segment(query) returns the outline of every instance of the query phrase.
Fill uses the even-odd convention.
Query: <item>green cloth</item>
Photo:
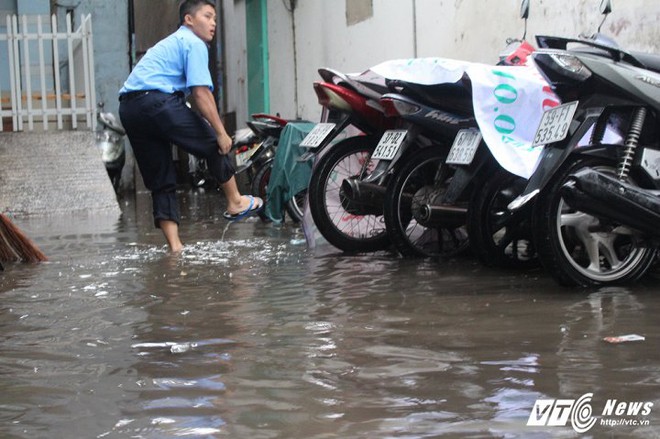
[[[313,161],[297,162],[298,158],[308,150],[299,146],[303,139],[314,127],[316,123],[301,121],[303,122],[289,122],[282,131],[275,156],[268,184],[265,214],[273,221],[278,223],[284,221],[284,209],[286,202],[293,198],[296,194],[307,188],[310,180]]]

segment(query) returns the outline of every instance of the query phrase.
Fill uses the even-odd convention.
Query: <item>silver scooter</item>
[[[97,118],[98,124],[96,134],[96,146],[101,152],[103,162],[116,193],[119,193],[122,172],[125,162],[125,149],[124,138],[126,133],[118,119],[110,112],[104,112],[104,103],[99,103]]]

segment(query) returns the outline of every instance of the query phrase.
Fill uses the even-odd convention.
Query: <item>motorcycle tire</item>
[[[299,223],[302,221],[304,213],[304,204],[307,197],[307,191],[306,189],[294,195],[294,197],[287,201],[286,205],[285,205],[287,213],[294,223]]]
[[[530,215],[528,211],[522,212],[504,223],[500,220],[507,217],[507,205],[522,193],[527,183],[525,179],[510,173],[499,167],[477,186],[479,189],[474,191],[468,209],[468,234],[470,238],[470,244],[473,252],[484,265],[505,268],[528,268],[538,265],[538,259],[532,237]]]
[[[464,252],[469,246],[467,233],[463,220],[460,224],[446,225],[429,224],[420,219],[419,212],[421,207],[426,204],[433,204],[447,190],[453,171],[445,163],[447,148],[429,147],[414,154],[396,171],[387,187],[384,209],[386,228],[392,242],[404,257],[449,257]]]
[[[361,170],[361,163],[369,159],[370,154],[374,151],[379,139],[373,136],[356,136],[341,141],[330,147],[319,160],[312,172],[308,191],[310,212],[318,230],[328,242],[342,251],[354,253],[372,252],[386,249],[390,242],[384,224],[382,215],[357,215],[349,213],[345,207],[346,198],[341,191],[341,184],[345,178],[357,176]]]
[[[273,163],[274,159],[272,158],[261,164],[259,168],[254,173],[254,175],[251,180],[251,194],[261,198],[265,204],[267,199],[267,191]],[[268,217],[265,213],[265,205],[264,207],[258,214],[262,221],[269,221]]]
[[[560,189],[570,175],[584,168],[591,168],[614,175],[616,171],[616,164],[601,158],[579,158],[564,166],[537,199],[532,214],[532,226],[540,260],[545,269],[562,285],[583,287],[631,282],[641,278],[654,261],[655,250],[639,244],[632,233],[616,233],[617,229],[601,223],[599,219],[573,209],[565,202],[560,193]]]

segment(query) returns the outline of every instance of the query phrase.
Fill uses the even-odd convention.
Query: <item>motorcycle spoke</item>
[[[582,212],[574,212],[570,213],[562,213],[561,216],[560,227],[571,227],[575,228],[578,227],[582,227],[587,220],[587,218],[593,218],[588,215]]]
[[[614,239],[612,236],[607,239],[599,239],[600,246],[599,246],[601,254],[605,259],[609,265],[610,268],[614,270],[621,266],[622,262],[619,258],[616,250],[614,247]]]
[[[623,266],[624,262],[620,258],[615,246],[615,242],[618,236],[623,235],[618,233],[609,233],[605,235],[589,231],[590,227],[599,224],[596,218],[581,212],[573,212],[561,214],[561,226],[572,229],[581,245],[577,249],[582,252],[582,256],[579,254],[573,254],[573,258],[577,260],[586,257],[584,264],[586,270],[596,273],[604,274],[618,270]]]
[[[368,231],[370,235],[378,234],[382,228],[378,228],[379,217],[372,215],[355,215],[346,211],[339,195],[342,182],[347,178],[357,175],[362,170],[362,165],[358,164],[368,155],[365,152],[356,162],[355,157],[348,157],[337,164],[330,174],[334,177],[329,179],[325,192],[326,194],[328,216],[337,229],[348,236],[359,238],[370,237],[361,231]]]
[[[600,272],[601,270],[600,259],[599,242],[591,236],[585,239],[582,239],[583,244],[588,257],[589,263],[587,269],[593,271]]]

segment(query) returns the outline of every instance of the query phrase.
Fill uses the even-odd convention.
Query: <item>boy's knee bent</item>
[[[154,223],[157,229],[159,226],[159,220],[168,220],[173,221],[179,224],[180,216],[178,205],[176,198],[175,189],[162,191],[152,192],[153,211]]]
[[[221,155],[216,153],[214,157],[207,159],[208,161],[209,170],[217,181],[221,184],[226,182],[230,179],[235,175],[235,168],[228,155]]]

